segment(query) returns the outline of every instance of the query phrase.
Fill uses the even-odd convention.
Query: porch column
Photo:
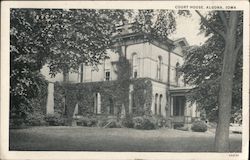
[[[97,94],[97,114],[101,114],[101,96],[99,92]]]
[[[170,100],[171,103],[170,104],[170,109],[171,111],[170,116],[173,116],[173,97],[171,95]]]
[[[132,103],[133,99],[132,94],[133,90],[133,86],[134,85],[130,84],[129,89],[129,113],[132,113],[132,104],[133,102]]]
[[[48,94],[46,108],[46,114],[54,114],[54,83],[50,82],[48,84]]]

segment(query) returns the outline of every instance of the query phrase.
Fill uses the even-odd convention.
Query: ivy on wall
[[[80,115],[85,115],[94,114],[94,97],[96,93],[99,93],[101,97],[101,114],[109,114],[109,108],[112,104],[117,112],[113,114],[120,114],[122,104],[124,104],[126,110],[129,106],[129,89],[125,90],[121,86],[120,81],[106,81],[102,82],[98,82],[80,83],[73,84],[55,83],[54,99],[55,103],[55,112],[63,114],[65,109],[63,103],[63,98],[65,97],[67,118],[72,119],[75,106],[78,102],[79,111],[78,109]],[[152,84],[150,80],[146,78],[141,78],[139,79],[131,80],[129,84],[133,84],[134,88],[134,98],[136,107],[136,111],[134,114],[138,115],[147,114],[151,114],[150,110],[152,102]],[[124,103],[125,100],[128,103]]]

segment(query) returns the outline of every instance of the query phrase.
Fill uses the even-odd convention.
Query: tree
[[[68,72],[71,70],[78,70],[80,63],[85,63],[91,65],[96,65],[105,57],[106,53],[106,49],[110,47],[111,43],[111,39],[112,35],[115,30],[115,24],[123,19],[123,10],[106,10],[84,9],[71,9],[69,10],[53,10],[51,14],[53,14],[55,20],[53,23],[52,31],[54,40],[49,51],[51,53],[48,62],[50,70],[50,74],[54,76],[58,73],[63,72],[64,81],[68,81]]]
[[[50,74],[53,76],[58,73],[64,71],[64,80],[67,81],[67,75],[69,68],[78,69],[80,63],[97,64],[106,54],[106,48],[111,45],[111,36],[114,29],[114,22],[118,21],[123,18],[123,10],[74,10],[52,9],[11,9],[10,20],[10,45],[11,75],[10,74],[11,83],[10,94],[11,98],[10,117],[17,117],[21,119],[25,119],[26,115],[31,112],[30,100],[37,97],[39,93],[40,85],[44,85],[44,79],[40,74],[40,70],[45,63],[48,63],[50,68]]]
[[[219,91],[219,83],[222,67],[222,56],[221,51],[223,48],[223,41],[220,36],[214,35],[208,39],[202,46],[192,46],[186,49],[184,53],[184,57],[185,61],[182,66],[181,70],[184,74],[184,78],[187,83],[196,87],[193,88],[188,96],[188,98],[191,102],[195,102],[199,106],[200,110],[206,110],[206,117],[210,120],[208,121],[217,122],[218,120],[218,99],[217,99]],[[232,110],[232,115],[233,115],[237,112],[242,108],[242,51],[237,55],[237,60],[236,69],[234,75],[233,91]],[[235,118],[232,116],[231,121]]]
[[[243,24],[243,13],[238,11],[217,11],[209,12],[205,18],[199,11],[195,11],[201,18],[201,30],[205,32],[207,36],[211,36],[203,46],[199,47],[195,47],[188,51],[189,59],[193,65],[188,64],[184,65],[184,73],[188,70],[194,69],[199,72],[193,72],[186,75],[187,80],[191,83],[198,84],[197,89],[199,94],[207,90],[203,88],[209,88],[206,93],[196,98],[203,97],[205,95],[213,95],[205,100],[208,100],[205,102],[215,102],[208,105],[211,107],[212,105],[216,106],[218,103],[218,121],[215,140],[215,150],[221,152],[226,152],[229,148],[229,129],[232,107],[233,94],[238,95],[235,99],[241,98],[241,86],[242,64]],[[238,69],[236,70],[241,72],[235,72],[235,71],[236,65]],[[199,77],[198,73],[203,73]],[[233,93],[233,88],[237,90]],[[193,55],[189,54],[191,53],[196,53]],[[240,103],[239,101],[235,101],[236,103]],[[194,79],[190,80],[192,76]]]
[[[147,10],[136,10],[134,14],[134,19],[135,23],[134,28],[133,28],[135,32],[143,32],[149,34],[153,38],[157,38],[158,40],[165,41],[169,40],[168,36],[175,32],[176,28],[176,21],[177,16],[181,15],[182,16],[190,16],[190,12],[185,10],[173,11],[175,10],[154,10],[151,9]]]
[[[29,11],[25,9],[11,9],[10,16],[10,84],[10,95],[11,99],[10,106],[10,118],[16,120],[21,120],[20,123],[22,123],[22,120],[26,118],[27,114],[32,111],[32,107],[29,102],[39,94],[41,89],[46,83],[43,77],[39,72],[40,69],[43,65],[48,54],[46,51],[46,46],[51,43],[51,39],[47,36],[48,34],[45,28],[46,28],[47,22],[45,18],[41,19],[36,18],[37,14],[44,14],[44,10],[40,10],[30,9]]]

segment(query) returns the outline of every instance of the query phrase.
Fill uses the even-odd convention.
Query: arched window
[[[154,114],[157,115],[157,104],[158,98],[158,94],[155,94],[155,103]]]
[[[132,58],[132,76],[133,78],[137,78],[138,74],[138,57],[136,53],[133,53]]]
[[[161,76],[162,72],[162,57],[160,56],[158,56],[157,63],[157,80],[161,80],[162,76],[161,78],[162,74]]]
[[[161,111],[162,103],[162,93],[159,98],[159,113],[158,111],[159,115],[161,115]]]
[[[180,78],[179,70],[180,66],[179,62],[176,63],[175,72],[175,79],[177,87],[179,84],[179,76]]]
[[[111,62],[110,58],[105,58],[104,63],[104,70],[105,72],[104,77],[105,75],[104,80],[107,81],[111,80]]]

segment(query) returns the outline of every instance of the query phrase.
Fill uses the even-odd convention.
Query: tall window
[[[154,114],[157,115],[157,104],[158,98],[158,94],[155,94],[155,103]]]
[[[159,98],[159,112],[158,112],[160,116],[161,114],[162,102],[162,93]]]
[[[133,53],[132,58],[132,76],[133,78],[137,78],[138,74],[138,57],[136,53]]]
[[[111,62],[110,58],[106,58],[104,61],[104,69],[105,73],[104,77],[105,75],[104,80],[107,81],[111,80],[111,71],[110,73],[111,69]]]
[[[160,56],[158,56],[157,65],[157,80],[161,80],[162,76],[161,78],[162,74],[161,76],[162,68],[162,57]]]
[[[179,84],[179,76],[180,78],[179,69],[180,65],[178,61],[176,64],[175,71],[175,79],[177,87]]]

